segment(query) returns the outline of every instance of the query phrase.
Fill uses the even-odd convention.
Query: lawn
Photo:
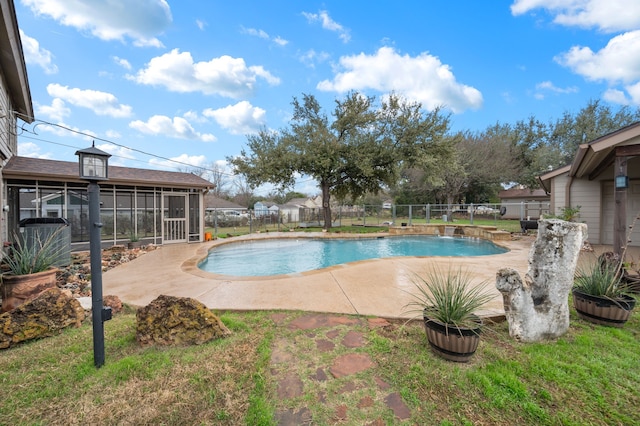
[[[545,343],[523,344],[510,339],[506,322],[487,325],[475,357],[468,365],[447,362],[430,353],[421,323],[391,323],[383,327],[371,327],[366,318],[343,316],[356,322],[305,331],[288,326],[305,312],[220,312],[222,320],[234,332],[231,337],[198,346],[173,348],[141,347],[135,342],[135,313],[129,309],[105,323],[106,364],[98,370],[93,365],[91,323],[65,331],[61,334],[0,352],[0,382],[2,393],[0,424],[23,425],[54,424],[154,424],[177,425],[190,424],[275,425],[278,413],[305,410],[315,424],[365,424],[376,421],[386,424],[456,425],[460,424],[577,425],[635,424],[640,417],[640,317],[636,312],[622,330],[597,326],[579,320],[572,310],[570,330],[564,337]],[[350,352],[367,355],[373,360],[373,367],[346,378],[317,379],[320,370],[328,371],[333,357]],[[291,373],[302,379],[302,395],[283,398],[276,378]],[[320,342],[338,342],[351,332],[363,336],[364,345],[354,348],[337,345],[333,351],[320,350]],[[384,403],[389,394],[398,395],[410,411],[410,417],[400,421]],[[342,412],[346,419],[335,416]]]

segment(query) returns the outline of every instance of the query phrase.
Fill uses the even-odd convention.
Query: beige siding
[[[551,188],[551,199],[550,214],[559,214],[562,208],[566,207],[565,196],[565,192],[566,186],[569,180],[567,172],[552,179]]]
[[[601,185],[599,181],[591,181],[580,179],[575,179],[572,184],[571,189],[571,207],[576,208],[579,206],[580,211],[578,220],[587,224],[588,228],[588,238],[591,243],[599,245],[600,235],[601,199]]]
[[[613,181],[603,181],[603,198],[601,244],[613,244],[613,236],[614,230],[613,226],[614,218],[614,196]],[[631,180],[627,195],[627,225],[631,226],[635,218],[640,212],[640,180]],[[640,246],[640,223],[637,223],[634,227],[631,237],[631,246]]]

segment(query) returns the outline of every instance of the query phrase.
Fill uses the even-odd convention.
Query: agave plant
[[[628,292],[619,268],[615,263],[609,262],[595,262],[589,266],[580,268],[576,272],[573,288],[585,294],[614,299]]]
[[[32,238],[28,238],[23,234],[15,234],[13,243],[9,248],[8,253],[3,257],[2,261],[13,275],[26,275],[44,271],[53,266],[67,248],[58,242],[58,233],[63,231],[61,227],[53,232],[48,233],[35,232]]]
[[[491,300],[494,296],[486,291],[487,281],[483,281],[477,285],[473,285],[471,275],[460,268],[456,270],[449,269],[445,272],[433,267],[424,277],[415,275],[414,283],[418,292],[411,294],[414,300],[406,305],[405,308],[413,308],[405,312],[420,315],[426,315],[444,324],[456,327],[467,327],[478,326],[473,314],[483,305]]]

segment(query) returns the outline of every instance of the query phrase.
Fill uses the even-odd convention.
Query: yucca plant
[[[434,267],[424,277],[416,275],[414,282],[418,293],[412,293],[413,301],[407,304],[404,308],[411,308],[405,312],[430,317],[446,325],[457,327],[477,327],[477,318],[474,314],[480,307],[490,301],[494,296],[486,291],[487,281],[482,281],[479,285],[474,285],[470,274],[460,268],[454,270],[450,267],[446,272]]]
[[[589,266],[580,268],[576,272],[573,288],[585,294],[613,299],[627,293],[627,287],[623,280],[623,277],[618,267],[615,263],[601,262],[595,262]]]
[[[63,231],[61,227],[52,232],[48,233],[34,232],[32,238],[28,238],[23,234],[14,234],[14,241],[3,258],[2,261],[13,275],[26,275],[45,271],[52,267],[66,249],[58,240],[58,233]]]

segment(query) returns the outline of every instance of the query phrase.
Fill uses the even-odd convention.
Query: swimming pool
[[[270,239],[231,243],[216,247],[210,251],[206,259],[197,266],[204,271],[218,274],[240,276],[265,276],[296,273],[324,268],[335,265],[369,259],[405,256],[479,256],[506,253],[508,250],[486,240],[462,237],[412,236],[400,236],[396,237],[362,238],[330,238]]]

